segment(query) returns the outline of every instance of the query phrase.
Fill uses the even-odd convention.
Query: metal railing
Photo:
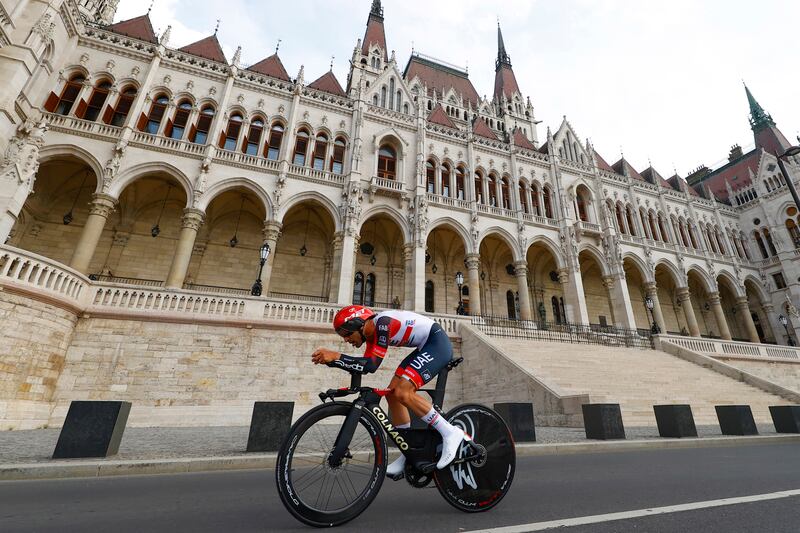
[[[573,323],[520,320],[505,317],[489,316],[473,316],[470,322],[486,335],[535,340],[540,340],[609,346],[617,346],[652,349],[653,343],[650,331],[643,329],[636,330],[597,324],[577,324]]]
[[[300,294],[280,292],[273,291],[269,291],[268,296],[272,298],[277,298],[295,301],[309,302],[324,303],[328,303],[328,297],[322,296]]]
[[[93,281],[145,287],[154,287],[158,288],[163,287],[165,282],[162,280],[157,280],[126,277],[120,277],[97,274],[91,274],[87,277]]]

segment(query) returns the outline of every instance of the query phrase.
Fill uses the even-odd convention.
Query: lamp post
[[[796,206],[800,211],[800,199],[796,190],[793,182],[786,169],[783,159],[785,157],[791,157],[800,154],[800,146],[792,146],[786,150],[783,154],[777,157],[779,167]]]
[[[645,299],[646,306],[650,313],[652,319],[651,334],[660,334],[661,332],[660,328],[656,322],[653,311],[654,307],[654,302],[652,298],[648,295]]]
[[[263,290],[261,276],[264,266],[270,253],[270,247],[268,243],[263,243],[259,250],[260,258],[260,264],[257,278],[251,289],[251,296],[261,296]]]
[[[464,277],[462,272],[458,271],[455,275],[455,280],[458,287],[459,298],[459,302],[457,310],[457,315],[465,315],[462,296],[462,288],[464,281]]]
[[[778,318],[779,321],[783,326],[786,332],[786,334],[788,338],[788,345],[791,346],[795,346],[795,343],[792,337],[789,332],[788,327],[788,319],[784,315],[780,314]]]

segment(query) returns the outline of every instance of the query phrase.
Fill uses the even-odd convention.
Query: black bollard
[[[653,406],[660,437],[666,437],[678,438],[687,437],[696,437],[698,436],[690,405],[655,405]]]
[[[253,410],[246,452],[267,452],[278,451],[291,426],[294,402],[255,402]]]
[[[769,408],[777,434],[778,433],[800,433],[800,405],[783,405],[781,406],[770,406]]]
[[[621,439],[625,439],[625,433],[619,404],[582,404],[582,408],[586,435],[586,439],[598,439],[602,440]]]
[[[719,422],[721,431],[723,435],[757,435],[758,431],[749,405],[724,405],[722,406],[715,406],[715,408]]]
[[[532,403],[494,403],[494,409],[503,419],[510,428],[514,441],[519,442],[536,442],[533,408]]]
[[[72,401],[70,406],[55,449],[53,455],[53,459],[72,458],[105,457],[116,455],[121,441],[131,406],[131,402],[115,401]]]

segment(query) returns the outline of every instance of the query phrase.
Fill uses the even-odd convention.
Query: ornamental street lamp
[[[648,295],[645,299],[645,304],[651,315],[652,320],[651,333],[654,334],[660,334],[661,332],[660,328],[655,320],[653,309],[654,309],[654,302],[652,298]]]
[[[256,296],[261,296],[263,290],[262,285],[261,275],[265,264],[270,253],[270,247],[268,243],[263,243],[259,250],[260,258],[260,264],[257,279],[252,287],[251,291],[251,295]]]
[[[788,157],[792,157],[800,154],[800,146],[792,146],[785,151],[782,155],[778,156],[778,162],[781,172],[793,199],[796,207],[800,210],[800,199],[796,190],[793,182],[786,169],[783,158]]]
[[[789,332],[788,327],[788,319],[784,315],[780,314],[778,318],[779,321],[783,326],[785,330],[786,334],[788,338],[788,345],[791,346],[795,346],[795,343],[792,337]]]
[[[463,315],[465,314],[462,295],[462,288],[464,281],[464,277],[462,272],[458,271],[455,275],[455,280],[458,287],[459,299],[459,304],[457,310],[457,315]]]

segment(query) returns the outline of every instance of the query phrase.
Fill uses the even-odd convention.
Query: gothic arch
[[[472,240],[469,233],[460,222],[450,217],[441,217],[430,223],[427,231],[424,237],[426,241],[431,232],[438,227],[445,226],[452,230],[461,237],[463,242],[465,251],[467,254],[472,253],[477,253],[477,250],[472,250]]]
[[[731,289],[735,296],[738,297],[745,296],[746,294],[742,286],[735,277],[735,276],[725,269],[721,269],[717,274],[717,278],[716,279],[718,287],[723,279],[727,284],[729,289]]]
[[[560,247],[551,239],[544,235],[537,235],[528,241],[525,248],[525,252],[526,258],[529,249],[533,246],[538,244],[548,249],[552,255],[558,268],[560,269],[565,267],[564,259]]]
[[[661,266],[670,274],[673,282],[676,287],[682,287],[686,286],[685,276],[681,273],[675,265],[668,260],[669,259],[664,258],[657,261],[655,265],[655,269]]]
[[[602,276],[607,276],[610,274],[608,265],[601,251],[594,245],[585,244],[579,248],[578,255],[579,255],[585,252],[593,258],[598,264],[601,270]]]
[[[771,303],[770,299],[764,290],[759,279],[758,279],[752,274],[748,274],[745,278],[743,285],[745,288],[745,295],[747,289],[750,288],[756,295],[758,299],[760,304],[767,304]]]
[[[486,229],[480,236],[478,242],[478,250],[480,249],[480,245],[485,238],[491,236],[496,236],[501,240],[508,245],[511,251],[513,260],[516,261],[522,260],[525,258],[520,258],[519,247],[517,240],[509,231],[497,226],[493,226]]]
[[[197,209],[205,211],[213,200],[224,192],[233,188],[240,187],[253,193],[262,203],[265,210],[267,219],[270,220],[273,218],[273,205],[268,193],[257,183],[252,180],[244,178],[229,178],[216,183],[210,187],[202,196],[197,205]]]
[[[97,181],[97,188],[95,192],[102,192],[102,185],[104,172],[101,163],[88,151],[75,145],[61,144],[59,145],[47,145],[42,148],[39,153],[39,163],[41,164],[67,156],[77,158],[87,165],[95,174]]]
[[[140,178],[150,174],[163,173],[175,179],[184,190],[187,198],[187,202],[186,207],[192,207],[194,199],[194,190],[191,182],[182,171],[169,163],[161,162],[147,162],[130,168],[120,173],[118,177],[114,179],[107,193],[113,197],[118,199],[127,186]]]
[[[374,144],[374,148],[377,152],[381,145],[387,143],[394,147],[398,152],[398,158],[404,158],[407,154],[409,144],[395,128],[391,127],[383,130],[377,133],[373,136]]]
[[[382,215],[390,219],[396,223],[404,238],[404,242],[410,241],[411,239],[407,220],[396,210],[384,205],[378,205],[362,213],[359,231],[369,219],[375,216]]]
[[[690,273],[694,272],[701,281],[703,285],[705,290],[709,293],[717,292],[718,288],[716,285],[716,280],[712,280],[706,272],[698,265],[691,265],[687,270],[687,278]]]
[[[654,272],[649,269],[644,261],[638,256],[631,252],[626,252],[628,253],[623,254],[623,262],[629,261],[635,266],[642,278],[646,282],[654,282]]]
[[[290,196],[285,205],[281,206],[282,213],[280,222],[282,223],[287,213],[296,205],[306,201],[313,200],[321,204],[328,212],[333,220],[336,231],[340,231],[342,226],[338,208],[327,196],[315,191],[307,191]]]

